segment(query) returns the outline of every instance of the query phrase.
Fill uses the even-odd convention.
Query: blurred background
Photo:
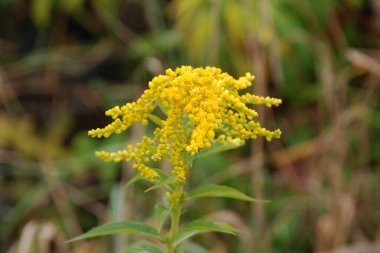
[[[200,201],[186,211],[183,220],[204,217],[229,223],[242,231],[238,237],[213,234],[198,236],[184,246],[185,253],[212,253],[301,253],[305,252],[348,253],[380,253],[380,0],[172,0],[0,0],[0,253],[85,253],[122,252],[133,238],[116,236],[68,244],[65,241],[99,224],[124,219],[134,219],[154,225],[153,205],[161,199],[158,192],[142,193],[150,185],[142,182],[126,187],[126,183],[134,174],[129,164],[105,164],[94,156],[94,150],[116,150],[139,139],[144,130],[134,127],[126,134],[103,140],[92,139],[87,136],[87,130],[105,125],[109,121],[103,113],[107,108],[135,100],[147,86],[149,80],[169,67],[184,65],[220,67],[235,77],[251,72],[257,76],[251,91],[259,95],[283,98],[284,104],[274,110],[257,107],[263,124],[270,129],[281,128],[283,137],[269,143],[260,139],[239,149],[197,161],[192,171],[189,188],[206,183],[215,183],[233,186],[255,197],[272,200],[266,204],[250,204],[239,201],[218,199]]]

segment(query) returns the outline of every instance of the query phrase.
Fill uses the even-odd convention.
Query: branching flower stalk
[[[224,186],[212,185],[201,186],[189,194],[184,192],[184,187],[194,160],[211,154],[240,146],[248,139],[255,139],[259,136],[263,136],[269,141],[275,138],[279,138],[281,134],[280,130],[271,131],[264,128],[254,120],[258,115],[251,105],[263,104],[268,107],[277,106],[281,103],[281,99],[262,97],[252,94],[242,94],[238,93],[250,86],[255,77],[249,73],[237,79],[215,67],[195,68],[188,66],[183,66],[174,70],[168,69],[165,74],[157,76],[149,83],[149,87],[136,102],[128,103],[122,106],[118,106],[106,111],[106,115],[112,118],[112,122],[103,128],[99,128],[89,131],[90,137],[107,138],[114,134],[120,134],[124,132],[132,125],[140,122],[144,125],[152,124],[156,126],[152,136],[143,136],[141,141],[135,145],[128,145],[125,149],[117,151],[97,151],[95,155],[108,162],[133,161],[133,166],[138,172],[139,177],[148,180],[154,184],[153,188],[163,187],[166,191],[164,198],[165,205],[158,208],[160,212],[157,219],[158,230],[132,222],[128,222],[121,224],[107,224],[93,229],[73,240],[89,238],[101,235],[101,231],[107,229],[107,234],[120,233],[120,226],[125,227],[124,233],[133,233],[148,234],[154,237],[166,245],[167,253],[174,253],[181,243],[193,235],[201,232],[212,231],[234,234],[235,230],[227,224],[199,220],[191,222],[181,228],[180,219],[182,208],[182,204],[186,201],[202,197],[225,197],[253,201],[253,199],[235,189]],[[165,157],[168,158],[172,166],[170,176],[156,168],[159,161]],[[167,235],[161,236],[160,231],[167,215],[171,220],[170,230]],[[149,252],[163,252],[158,249],[150,251],[145,248],[155,247],[146,241],[143,248]],[[111,230],[116,225],[119,230]],[[139,252],[132,248],[129,252]],[[135,247],[143,247],[141,243]]]

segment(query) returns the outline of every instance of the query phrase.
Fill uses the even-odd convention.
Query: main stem
[[[175,247],[174,243],[178,233],[181,213],[182,204],[182,200],[177,201],[179,202],[172,203],[171,212],[171,225],[170,234],[167,243],[167,253],[175,253]],[[183,192],[183,187],[182,185],[177,188],[175,192],[179,192],[181,196]]]

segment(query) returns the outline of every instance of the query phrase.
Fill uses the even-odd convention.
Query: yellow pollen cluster
[[[166,74],[157,76],[149,83],[149,87],[136,102],[128,103],[121,107],[117,106],[107,111],[106,115],[112,117],[113,121],[105,127],[89,131],[89,135],[93,137],[109,137],[112,133],[120,134],[134,124],[141,121],[145,126],[151,120],[158,125],[151,137],[144,136],[141,142],[135,146],[129,145],[127,149],[115,152],[100,151],[95,154],[103,160],[117,162],[135,160],[134,167],[140,172],[142,176],[152,181],[156,180],[159,176],[156,170],[148,166],[152,162],[159,161],[164,157],[168,157],[173,166],[172,173],[180,182],[185,182],[189,167],[186,156],[195,156],[200,150],[209,148],[214,144],[240,143],[250,139],[254,139],[258,136],[263,136],[269,141],[273,138],[279,138],[281,134],[280,130],[271,131],[261,127],[260,123],[253,121],[258,115],[256,111],[249,107],[249,104],[263,104],[268,107],[277,106],[281,103],[281,99],[262,97],[251,94],[240,95],[239,91],[250,86],[254,78],[250,73],[236,80],[216,67],[194,68],[187,66],[183,66],[174,70],[170,69],[166,70]],[[161,119],[151,114],[158,106],[165,116]]]

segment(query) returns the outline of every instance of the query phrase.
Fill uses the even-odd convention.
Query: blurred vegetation
[[[270,128],[279,127],[283,132],[282,140],[269,143],[259,140],[236,151],[211,157],[198,162],[192,172],[189,188],[204,182],[231,185],[258,198],[270,199],[271,203],[263,205],[219,200],[199,202],[200,208],[187,210],[188,218],[203,216],[230,223],[242,231],[238,238],[216,234],[197,237],[187,245],[187,252],[248,252],[360,252],[374,252],[379,250],[380,218],[380,6],[377,0],[330,0],[308,1],[274,0],[144,0],[0,0],[0,252],[121,252],[128,243],[128,237],[113,237],[67,245],[65,241],[98,224],[129,218],[153,222],[153,203],[159,193],[143,193],[148,186],[140,183],[125,187],[133,172],[129,165],[104,164],[92,154],[96,149],[116,149],[135,140],[142,132],[142,128],[133,128],[126,136],[99,141],[86,137],[86,130],[106,124],[104,109],[136,99],[152,77],[167,68],[183,65],[203,66],[214,65],[236,76],[252,71],[256,76],[254,93],[284,98],[284,104],[279,110],[262,112],[261,121]]]

